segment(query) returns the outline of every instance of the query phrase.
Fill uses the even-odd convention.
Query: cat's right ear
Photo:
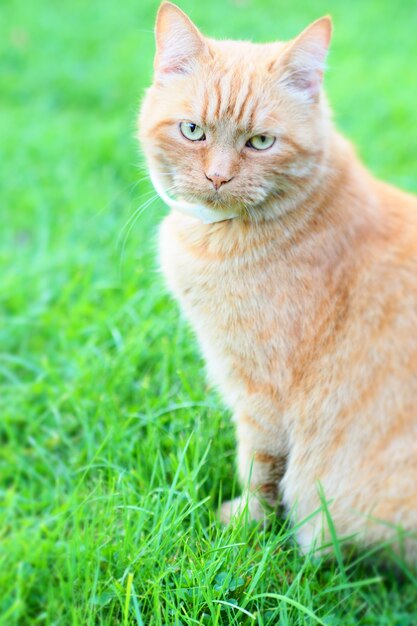
[[[190,71],[192,64],[196,57],[204,52],[206,45],[203,37],[195,26],[183,11],[182,11],[175,5],[169,2],[163,2],[160,7],[157,16],[155,32],[156,36],[156,53],[154,65],[154,69],[157,74],[186,73]]]
[[[284,56],[280,61],[283,71],[280,82],[304,98],[311,102],[317,101],[321,88],[325,66],[325,62],[332,33],[332,21],[329,15],[315,21],[308,27],[294,40],[290,43]]]

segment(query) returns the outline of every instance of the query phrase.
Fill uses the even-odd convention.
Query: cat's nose
[[[233,178],[231,177],[227,177],[217,173],[212,173],[214,174],[206,174],[206,178],[211,181],[216,191],[224,184],[228,182]]]

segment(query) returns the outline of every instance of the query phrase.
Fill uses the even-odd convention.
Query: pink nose
[[[232,179],[216,173],[208,175],[206,173],[206,178],[211,181],[216,191],[224,184],[228,182]]]

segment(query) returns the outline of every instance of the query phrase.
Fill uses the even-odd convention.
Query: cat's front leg
[[[246,505],[250,520],[263,520],[266,510],[264,504],[275,507],[278,501],[279,489],[279,484],[285,470],[285,455],[283,449],[277,440],[277,435],[261,425],[258,421],[248,416],[243,416],[236,419],[237,424],[238,454],[238,466],[239,476],[243,491],[241,496],[225,503],[221,506],[220,515],[221,521],[226,524],[235,516],[241,513]]]

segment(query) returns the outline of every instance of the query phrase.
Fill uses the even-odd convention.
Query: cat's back
[[[378,200],[383,235],[380,239],[378,252],[381,260],[382,271],[390,272],[390,277],[393,278],[392,272],[398,272],[396,280],[392,278],[392,287],[397,289],[402,281],[406,288],[416,292],[417,299],[417,196],[400,189],[377,179],[374,183],[375,194]]]

